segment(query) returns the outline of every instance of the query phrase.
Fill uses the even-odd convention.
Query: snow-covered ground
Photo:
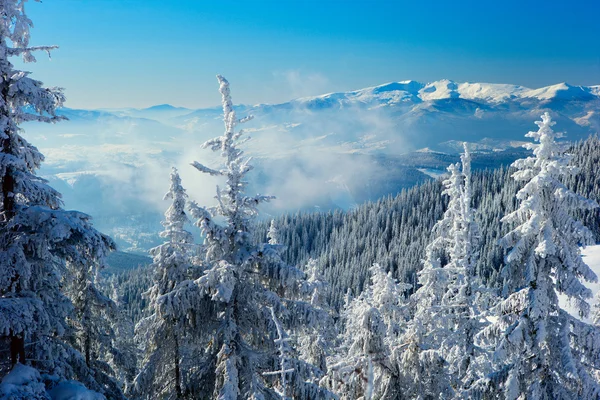
[[[600,290],[600,245],[596,245],[594,246],[589,246],[584,249],[582,253],[586,263],[596,274],[599,278],[599,282],[591,283],[585,282],[585,285],[593,291],[593,298],[589,301],[592,311],[594,310],[594,305],[598,302],[597,295]],[[579,318],[574,306],[570,305],[566,296],[564,295],[559,295],[559,300],[560,306],[574,316]],[[589,317],[581,320],[587,322],[591,322],[591,314]]]
[[[0,399],[39,399],[46,398],[54,400],[106,400],[105,396],[93,391],[89,390],[81,383],[74,381],[63,381],[47,393],[39,371],[29,366],[18,364],[0,381]]]
[[[417,168],[417,170],[435,179],[439,178],[448,174],[446,170],[435,169],[429,168]]]

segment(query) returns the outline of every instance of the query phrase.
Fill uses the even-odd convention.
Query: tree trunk
[[[86,364],[89,368],[90,367],[91,359],[91,336],[88,331],[85,338],[84,347],[85,356]]]
[[[1,189],[2,193],[2,210],[4,222],[8,222],[14,215],[14,192],[15,180],[14,180],[12,168],[7,167],[4,174],[2,177],[2,185]],[[1,91],[2,99],[5,103],[5,104],[1,111],[2,114],[5,118],[10,119],[10,113],[8,109],[9,93],[9,87],[6,81],[8,77],[2,76],[4,82]],[[7,127],[4,132],[6,138],[2,140],[2,153],[8,155],[13,153],[11,146],[12,135],[9,128]]]
[[[179,347],[177,335],[175,333],[174,338],[174,364],[175,378],[176,398],[179,400],[183,399],[181,383],[180,360]]]
[[[25,364],[26,362],[25,357],[24,336],[20,335],[11,334],[10,339],[11,366],[14,366],[18,362]]]
[[[2,181],[1,189],[2,203],[0,222],[2,224],[7,224],[10,219],[14,216],[14,208],[15,204],[14,195],[15,180],[14,180],[12,168],[7,167],[3,176],[1,177]],[[25,365],[25,360],[24,337],[20,334],[15,334],[11,331],[9,338],[10,342],[11,363],[13,366],[19,361]],[[5,104],[1,111],[2,115],[6,118],[10,118],[10,114],[8,109],[9,89],[6,76],[2,76],[3,80],[1,91],[2,100]],[[12,154],[11,143],[12,136],[10,131],[7,127],[3,134],[7,137],[1,141],[1,150],[3,154]],[[18,282],[19,276],[12,277],[12,282]]]

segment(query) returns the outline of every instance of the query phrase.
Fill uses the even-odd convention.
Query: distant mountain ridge
[[[551,112],[558,131],[566,132],[566,140],[577,141],[600,132],[600,86],[575,86],[563,83],[536,89],[507,84],[465,83],[441,80],[435,82],[399,81],[362,89],[301,98],[278,104],[237,105],[238,116],[254,115],[254,119],[243,127],[252,140],[244,144],[245,153],[252,157],[256,170],[250,183],[250,191],[278,196],[269,212],[340,208],[347,209],[439,176],[450,162],[456,162],[465,141],[474,153],[474,168],[491,168],[508,164],[526,154],[522,146],[527,132],[536,129],[535,123],[543,112]],[[214,182],[200,179],[189,163],[195,160],[211,164],[212,152],[201,149],[201,143],[223,132],[222,109],[217,106],[197,110],[160,103],[148,108],[81,110],[65,108],[60,110],[69,120],[56,125],[24,124],[26,137],[47,156],[41,171],[64,196],[66,206],[92,214],[99,227],[117,239],[123,250],[141,252],[157,244],[164,204],[160,200],[168,187],[170,166],[178,167],[191,198],[202,204],[213,202]],[[215,89],[215,103],[220,98]]]
[[[600,98],[600,85],[590,86],[573,86],[567,83],[561,83],[537,89],[531,89],[523,86],[507,84],[477,83],[459,83],[449,80],[441,80],[425,84],[417,81],[408,80],[406,81],[392,82],[381,85],[353,91],[333,93],[297,99],[291,102],[304,104],[332,99],[352,101],[371,102],[375,99],[382,100],[388,100],[388,104],[410,101],[416,103],[435,100],[452,99],[460,98],[461,99],[500,103],[508,100],[523,99],[552,100],[552,99],[573,100],[577,99],[584,100]]]
[[[283,103],[261,103],[254,105],[238,105],[239,109],[246,110],[269,108],[287,108],[292,106],[331,105],[339,105],[355,103],[369,104],[374,103],[390,105],[409,102],[418,103],[438,100],[453,99],[471,100],[496,104],[513,100],[522,100],[533,99],[541,101],[559,100],[568,101],[574,100],[583,101],[600,99],[600,85],[584,86],[571,85],[565,82],[534,89],[519,85],[490,83],[468,82],[461,83],[445,79],[427,83],[410,80],[391,82],[361,89],[342,92],[333,92],[320,95],[297,98]],[[207,107],[192,109],[164,103],[143,108],[123,108],[115,109],[105,108],[94,110],[84,110],[90,113],[112,113],[117,114],[153,112],[189,112],[182,117],[192,115],[196,112],[220,112],[220,106]],[[62,110],[71,110],[84,111],[83,109],[75,109],[65,108]]]

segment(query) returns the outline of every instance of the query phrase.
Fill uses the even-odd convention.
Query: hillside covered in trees
[[[434,228],[448,211],[450,206],[444,183],[440,180],[425,183],[374,203],[367,203],[347,212],[305,213],[283,216],[270,222],[256,222],[253,235],[255,243],[262,243],[276,236],[278,245],[282,245],[282,258],[288,265],[298,265],[308,273],[316,268],[320,276],[319,281],[326,282],[328,288],[319,298],[325,299],[336,327],[343,332],[347,313],[353,297],[361,299],[369,293],[391,285],[394,298],[407,313],[387,322],[397,324],[395,330],[407,329],[401,326],[411,320],[410,308],[414,306],[412,300],[421,286],[418,273],[424,268],[423,260],[427,257],[427,249],[439,233]],[[471,203],[474,210],[472,218],[478,233],[475,247],[477,255],[473,260],[473,273],[485,287],[487,305],[491,304],[490,296],[501,298],[506,289],[507,251],[500,241],[510,230],[511,225],[502,221],[504,215],[514,212],[519,204],[515,197],[523,185],[510,178],[517,171],[513,167],[479,171],[471,175]],[[573,155],[568,164],[579,168],[576,173],[564,176],[561,180],[568,187],[587,198],[600,199],[600,182],[592,167],[600,161],[600,142],[596,136],[568,147],[568,152]],[[136,322],[146,309],[136,301],[149,285],[147,278],[151,267],[144,267],[113,278],[112,288],[133,301],[122,306]],[[590,229],[596,243],[600,236],[600,215],[597,207],[574,212]],[[329,348],[329,362],[335,362],[339,348]],[[341,347],[346,335],[342,334],[332,342]],[[445,263],[450,256],[442,254],[438,259]],[[374,286],[374,275],[383,273]],[[442,375],[449,373],[443,369],[437,372]],[[453,393],[460,398],[466,393]]]

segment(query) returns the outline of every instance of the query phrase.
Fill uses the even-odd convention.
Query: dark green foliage
[[[115,251],[106,258],[106,262],[107,266],[102,271],[103,274],[114,274],[128,271],[139,267],[146,266],[152,263],[152,259],[149,256],[119,251]]]
[[[111,275],[102,279],[101,286],[104,292],[111,295],[118,305],[121,312],[135,324],[141,319],[149,315],[147,307],[148,305],[148,299],[143,294],[153,285],[153,269],[149,266],[139,266],[139,267]]]

